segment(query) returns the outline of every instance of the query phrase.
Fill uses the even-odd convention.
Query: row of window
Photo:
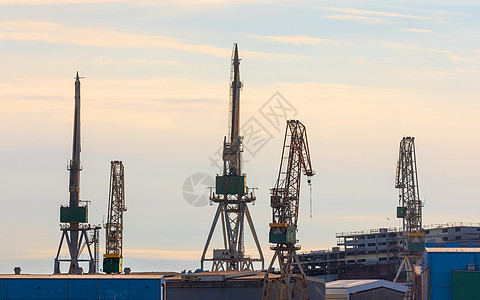
[[[386,238],[387,236],[387,234],[380,234],[374,235],[376,234],[372,234],[368,235],[362,235],[357,237],[358,240],[369,239],[382,238]],[[403,232],[399,232],[398,234],[395,232],[390,232],[392,233],[388,233],[388,237],[392,237],[403,236]],[[457,232],[461,231],[462,227],[455,227],[454,229],[456,233]],[[448,232],[448,228],[442,228],[442,233],[446,233]],[[424,230],[425,234],[430,234],[430,230]],[[354,237],[347,237],[347,239],[354,239]],[[479,231],[480,231],[480,227],[477,227],[476,230]]]
[[[347,260],[346,262],[347,264],[364,263],[366,262],[366,259],[359,259],[357,260]],[[387,257],[380,257],[379,256],[378,261],[383,262],[388,261],[386,260],[394,261],[398,258],[393,256],[389,258]]]

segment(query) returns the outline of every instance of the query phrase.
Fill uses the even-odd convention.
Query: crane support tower
[[[108,274],[113,273],[122,273],[123,251],[123,214],[126,210],[125,202],[124,183],[124,167],[122,161],[111,161],[111,168],[109,198],[108,217],[106,225],[105,223],[106,233],[106,253],[104,254],[103,267],[103,271]]]
[[[269,242],[273,244],[270,249],[275,252],[265,277],[263,292],[263,300],[277,299],[282,300],[309,299],[306,277],[296,252],[301,247],[297,243],[296,237],[299,206],[300,182],[302,171],[307,176],[309,185],[311,186],[311,178],[314,174],[312,167],[305,125],[297,120],[288,120],[287,123],[278,178],[274,187],[271,191],[271,205],[273,213],[273,221],[270,225]],[[269,273],[273,270],[273,265],[278,258],[280,269],[280,277],[269,277]],[[293,274],[294,264],[298,265],[301,274]]]
[[[240,62],[237,44],[234,44],[232,59],[229,116],[229,125],[228,138],[224,137],[223,148],[223,174],[216,177],[215,189],[210,189],[210,197],[211,203],[217,203],[218,207],[201,257],[201,269],[203,270],[205,261],[212,261],[211,271],[229,271],[254,270],[253,262],[260,262],[264,269],[264,258],[249,210],[247,205],[255,201],[254,189],[249,189],[246,184],[246,175],[241,171],[243,146],[242,141],[243,137],[239,135],[240,113],[240,91],[242,87],[239,69]],[[212,258],[205,258],[208,249],[219,218],[221,218],[224,248],[214,249]],[[258,257],[246,256],[244,242],[245,233],[244,228],[245,218],[248,224],[258,252]]]
[[[72,158],[67,167],[70,173],[69,186],[69,195],[70,193],[69,206],[60,206],[60,217],[62,236],[54,263],[54,274],[60,274],[60,262],[70,262],[69,274],[82,274],[84,270],[79,266],[79,262],[89,262],[89,269],[88,273],[95,273],[98,268],[97,263],[98,259],[92,253],[91,245],[95,249],[97,248],[99,227],[88,224],[88,201],[83,201],[79,199],[80,189],[80,171],[82,170],[80,160],[81,145],[80,140],[80,78],[77,71],[75,82],[75,100],[74,121]],[[69,258],[60,258],[60,253],[65,239],[69,253]],[[88,253],[88,258],[82,258],[81,255],[86,246]]]
[[[399,156],[397,164],[395,186],[399,191],[399,202],[400,206],[397,207],[397,217],[403,219],[404,252],[400,255],[403,259],[394,281],[396,283],[404,267],[406,274],[406,282],[409,288],[406,293],[405,299],[415,299],[416,290],[415,287],[415,268],[421,265],[422,254],[424,249],[424,233],[422,227],[422,203],[420,199],[417,172],[415,148],[414,137],[403,137],[400,143]]]

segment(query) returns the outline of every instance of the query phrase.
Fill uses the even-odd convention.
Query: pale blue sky
[[[0,251],[0,273],[11,273],[17,264],[28,273],[51,273],[56,249],[60,239],[58,207],[68,203],[68,174],[65,165],[71,154],[74,78],[77,69],[82,77],[82,148],[81,199],[91,200],[90,223],[100,224],[107,209],[109,162],[118,159],[125,163],[127,203],[125,242],[125,265],[136,271],[196,269],[216,207],[193,207],[183,199],[182,186],[192,173],[203,172],[214,176],[217,171],[208,160],[221,145],[227,130],[228,85],[232,44],[238,42],[241,59],[241,77],[244,83],[241,101],[241,123],[254,118],[269,132],[271,139],[254,155],[245,153],[248,184],[258,188],[256,204],[251,210],[265,255],[270,258],[266,234],[271,216],[268,193],[277,176],[284,127],[277,131],[260,113],[261,107],[278,91],[297,111],[296,117],[307,126],[313,165],[317,172],[313,182],[313,219],[308,218],[308,190],[303,185],[298,237],[303,250],[325,249],[336,245],[335,232],[399,226],[394,214],[398,196],[393,184],[399,141],[405,135],[416,136],[420,194],[426,200],[424,223],[478,222],[479,142],[478,98],[480,73],[479,5],[473,1],[403,1],[226,1],[216,0],[171,2],[167,1],[114,1],[0,0],[0,204],[0,232],[2,236]]]

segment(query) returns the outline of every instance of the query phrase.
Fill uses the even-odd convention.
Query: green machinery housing
[[[242,196],[246,194],[246,176],[228,175],[221,176],[216,176],[216,184],[215,188],[216,194],[238,195]]]
[[[72,207],[65,206],[61,206],[60,209],[60,222],[63,223],[88,223],[88,207],[86,206]]]
[[[287,223],[269,223],[270,227],[269,240],[270,243],[274,243],[287,244],[296,243],[296,228],[292,226],[288,226]]]

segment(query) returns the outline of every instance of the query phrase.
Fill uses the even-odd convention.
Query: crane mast
[[[54,263],[54,274],[60,273],[60,262],[70,262],[68,274],[78,274],[84,271],[79,266],[79,261],[85,261],[89,262],[89,273],[94,273],[97,267],[91,250],[90,245],[98,243],[95,232],[100,228],[90,226],[88,223],[88,205],[80,205],[82,201],[79,199],[80,189],[80,175],[81,167],[80,158],[81,146],[80,131],[81,127],[80,118],[80,86],[80,78],[77,71],[75,82],[75,99],[74,120],[72,157],[67,167],[70,173],[69,180],[69,206],[60,206],[60,215],[61,229],[63,233]],[[62,246],[63,240],[66,240],[70,258],[66,259],[60,259],[59,257]],[[85,259],[79,258],[86,245],[89,253],[89,258]]]
[[[309,186],[311,182],[311,178],[314,174],[311,162],[309,148],[305,126],[299,120],[288,120],[287,123],[278,178],[274,187],[271,191],[272,223],[270,223],[269,242],[275,245],[270,246],[275,252],[269,267],[268,272],[272,270],[274,263],[278,259],[280,270],[280,278],[270,278],[266,273],[263,294],[263,299],[281,299],[289,300],[294,299],[298,295],[303,299],[309,299],[306,278],[296,253],[301,248],[297,243],[296,235],[298,218],[300,187],[300,182],[302,171],[308,178]],[[296,262],[301,273],[293,275],[293,266]]]
[[[424,234],[422,226],[422,203],[420,199],[417,171],[414,137],[405,137],[400,141],[399,156],[397,163],[395,186],[399,191],[399,207],[397,207],[397,217],[402,219],[403,223],[404,251],[400,256],[404,258],[393,282],[397,281],[401,272],[405,267],[406,278],[406,282],[409,288],[405,296],[406,299],[415,299],[415,267],[421,265],[422,253],[424,249]]]
[[[112,161],[111,164],[109,202],[107,222],[105,225],[106,231],[106,253],[104,254],[103,271],[107,273],[122,273],[123,253],[123,214],[126,210],[125,202],[124,181],[124,166],[122,161]]]
[[[224,136],[223,147],[223,172],[221,176],[216,176],[215,190],[211,189],[210,198],[211,202],[219,204],[201,257],[201,269],[203,270],[205,261],[212,261],[211,271],[229,271],[254,270],[253,262],[260,262],[264,268],[264,260],[261,248],[247,204],[252,203],[256,200],[253,190],[246,187],[246,175],[242,173],[241,168],[242,138],[239,133],[240,115],[240,91],[242,87],[239,68],[240,62],[237,44],[234,44],[232,57],[228,132],[228,138]],[[223,238],[223,248],[213,250],[213,255],[210,259],[206,257],[209,246],[219,218],[221,219]],[[244,242],[245,232],[244,227],[246,219],[258,251],[258,257],[252,257],[245,255],[245,247]]]

